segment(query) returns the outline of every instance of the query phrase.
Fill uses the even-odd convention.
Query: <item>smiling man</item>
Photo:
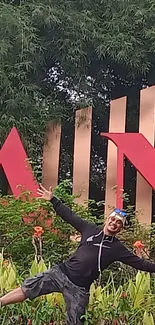
[[[28,298],[33,299],[39,296],[55,292],[61,292],[63,295],[66,303],[67,317],[67,325],[79,325],[83,324],[81,317],[84,313],[89,300],[89,290],[91,283],[100,276],[102,271],[115,261],[120,261],[137,269],[151,273],[155,272],[155,264],[147,260],[140,258],[127,249],[115,236],[121,231],[125,224],[126,220],[126,213],[119,209],[115,209],[107,218],[103,227],[101,228],[94,224],[82,219],[55,197],[53,195],[51,188],[47,190],[41,185],[38,193],[42,199],[49,200],[53,206],[57,214],[68,223],[72,225],[77,231],[81,233],[81,241],[75,253],[67,260],[59,264],[54,266],[49,270],[39,274],[32,278],[26,279],[21,287],[16,289],[0,298],[0,307],[13,303],[21,302]]]

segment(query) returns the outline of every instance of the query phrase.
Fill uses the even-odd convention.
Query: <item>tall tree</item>
[[[0,141],[3,142],[9,129],[15,124],[22,136],[29,154],[34,160],[41,152],[44,131],[47,121],[72,118],[74,106],[92,104],[97,118],[102,119],[102,115],[108,110],[110,99],[122,94],[126,94],[128,88],[132,86],[140,87],[144,83],[154,83],[155,58],[154,54],[155,48],[155,4],[153,0],[98,0],[94,1],[90,0],[31,0],[16,0],[12,1],[2,0],[0,6],[0,61],[1,81],[0,85],[1,99],[0,118],[1,122],[0,129]]]

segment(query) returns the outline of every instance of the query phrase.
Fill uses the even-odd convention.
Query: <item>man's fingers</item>
[[[38,190],[37,193],[38,194],[40,199],[43,198],[43,192],[42,192]]]
[[[43,195],[44,192],[42,190],[38,189],[37,192],[38,194]]]
[[[47,191],[45,187],[41,184],[39,184],[41,189],[41,190],[46,191]]]
[[[52,190],[52,186],[51,187],[50,185],[49,190],[51,193],[53,189]]]

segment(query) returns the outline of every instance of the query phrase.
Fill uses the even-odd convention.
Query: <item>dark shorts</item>
[[[51,269],[46,271],[36,275],[36,276],[25,280],[21,287],[26,297],[26,298],[33,299],[39,296],[45,295],[54,292],[58,292],[63,294],[66,303],[67,317],[67,325],[80,325],[84,323],[80,318],[85,312],[86,307],[89,301],[89,294],[85,288],[81,288],[70,281],[67,276],[63,273],[58,265],[56,265]]]

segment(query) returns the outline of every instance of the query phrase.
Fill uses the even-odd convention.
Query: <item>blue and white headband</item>
[[[127,213],[124,211],[120,209],[116,208],[117,209],[114,209],[112,213],[110,213],[109,217],[115,217],[120,220],[122,221],[123,225],[124,226],[126,222]]]

